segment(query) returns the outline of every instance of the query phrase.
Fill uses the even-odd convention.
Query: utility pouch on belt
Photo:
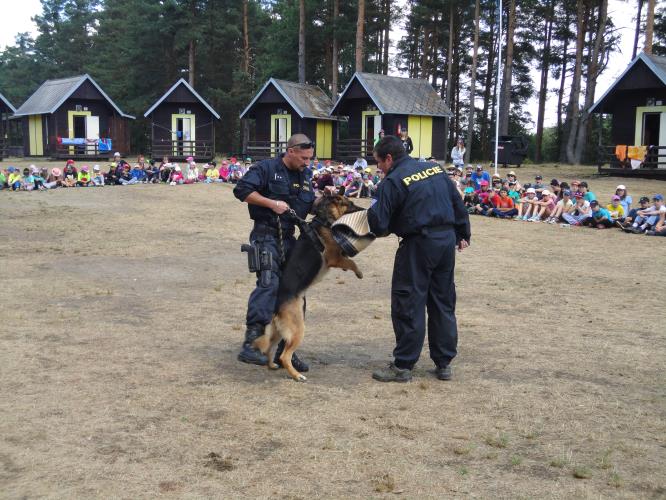
[[[243,244],[241,247],[241,252],[247,252],[248,256],[248,268],[250,273],[255,273],[260,271],[260,262],[258,248],[254,245]]]
[[[260,275],[260,282],[261,286],[265,287],[269,286],[271,281],[272,263],[272,254],[268,251],[266,249],[262,248],[259,254],[260,266],[259,265]]]

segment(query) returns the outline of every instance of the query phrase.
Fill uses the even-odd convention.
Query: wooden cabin
[[[144,117],[151,117],[151,140],[152,150],[151,155],[155,160],[166,156],[172,159],[183,160],[190,156],[197,160],[207,161],[213,158],[215,154],[215,120],[219,120],[220,116],[185,80],[181,78],[145,112]]]
[[[446,158],[447,150],[446,138],[444,137],[446,120],[451,117],[451,112],[428,81],[367,73],[357,72],[353,76],[339,97],[330,114],[348,117],[347,137],[339,137],[336,158],[347,161],[361,156],[372,161],[372,151],[381,129],[387,135],[398,135],[406,128],[414,146],[411,156],[418,158]]]
[[[115,150],[124,154],[130,150],[129,131],[129,120],[134,120],[133,116],[125,114],[88,74],[73,77],[46,81],[16,111],[15,116],[22,118],[24,156],[49,156],[55,158],[102,158],[111,157]]]
[[[335,150],[335,139],[337,131],[337,118],[331,114],[332,101],[320,87],[270,78],[241,114],[240,119],[254,119],[254,138],[242,146],[246,156],[258,159],[275,156],[286,149],[286,143],[292,134],[303,133],[315,142],[315,155],[320,159],[331,159]]]
[[[17,111],[8,99],[0,93],[0,160],[7,156],[7,148],[9,140],[9,118]]]
[[[599,172],[617,175],[660,177],[666,178],[666,57],[651,55],[640,53],[595,104],[588,111],[594,114],[612,115],[611,128],[611,144],[602,146],[599,155]],[[626,155],[638,157],[633,162]]]

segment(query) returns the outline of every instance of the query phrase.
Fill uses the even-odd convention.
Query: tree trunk
[[[579,97],[581,86],[581,82],[583,51],[586,32],[585,11],[585,0],[577,0],[577,28],[576,51],[576,56],[568,110],[568,115],[570,112],[570,122],[566,147],[566,158],[568,163],[573,164],[575,160],[574,148],[576,139],[580,112],[579,107]]]
[[[596,86],[596,81],[599,74],[599,68],[601,60],[603,57],[602,45],[607,21],[608,0],[601,0],[598,17],[598,25],[591,53],[589,55],[589,61],[587,75],[584,105],[583,108],[578,129],[574,155],[575,164],[580,164],[586,146],[588,131],[589,109],[594,103],[594,97]]]
[[[189,44],[188,57],[188,82],[193,88],[195,84],[195,52],[196,44],[195,40],[190,40]]]
[[[305,0],[299,0],[299,30],[298,53],[298,73],[299,83],[304,84],[306,81],[305,50]]]
[[[364,34],[365,8],[365,0],[358,0],[358,12],[356,30],[355,64],[355,72],[362,72],[363,68]]]
[[[541,71],[538,111],[537,121],[535,163],[542,163],[542,148],[545,108],[549,70],[550,68],[550,50],[552,34],[554,2],[551,0],[549,2],[547,16],[545,26],[545,34],[543,48],[543,57]]]
[[[391,0],[385,0],[385,14],[384,37],[383,41],[384,45],[383,50],[383,54],[382,73],[386,75],[388,73],[389,59],[390,38],[391,16]]]
[[[471,154],[474,126],[475,103],[476,89],[476,81],[477,63],[479,36],[480,12],[480,0],[476,0],[475,5],[475,26],[473,52],[471,74],[470,91],[467,138],[466,143],[466,149],[464,159],[465,163],[469,163]]]
[[[431,38],[431,32],[429,26],[424,26],[423,46],[421,52],[421,64],[420,79],[427,79],[429,72],[429,57]]]
[[[641,19],[642,8],[645,0],[638,0],[638,10],[636,20],[636,25],[634,39],[632,55],[632,61],[636,57],[637,51],[638,41],[640,33]]]
[[[512,69],[513,61],[515,26],[516,22],[515,17],[515,0],[511,0],[509,7],[507,31],[506,50],[506,56],[504,68],[503,79],[500,93],[499,110],[499,131],[500,135],[508,135],[511,95]]]
[[[647,14],[646,19],[645,35],[645,39],[644,52],[647,54],[652,54],[654,24],[655,6],[656,0],[648,0]]]
[[[560,72],[560,86],[558,95],[557,114],[557,142],[559,154],[559,162],[566,162],[566,155],[564,143],[564,139],[566,128],[562,121],[563,101],[568,62],[568,55],[569,37],[565,35],[562,52],[562,66]],[[570,19],[569,10],[565,8],[565,26],[569,26]]]
[[[250,54],[249,39],[248,16],[248,0],[243,0],[243,9],[242,13],[243,19],[243,49],[242,70],[249,78],[250,68]],[[243,151],[247,151],[247,146],[249,142],[250,134],[250,125],[248,119],[242,119],[242,141]]]
[[[248,25],[248,0],[243,0],[243,9],[242,13],[243,19],[243,60],[242,71],[249,75],[250,61],[249,32]]]
[[[481,155],[485,160],[488,156],[488,135],[490,124],[488,117],[489,106],[491,98],[491,93],[494,71],[494,57],[496,52],[495,47],[495,16],[491,15],[490,17],[489,30],[490,36],[488,48],[488,56],[486,77],[484,85],[483,104],[481,123]]]
[[[446,85],[445,102],[450,111],[451,109],[451,93],[452,77],[453,55],[453,39],[454,35],[453,26],[454,2],[451,2],[449,12],[449,36],[447,54],[447,78]],[[445,123],[444,140],[447,141],[446,149],[448,150],[451,118],[446,118]]]
[[[337,99],[338,93],[338,78],[339,74],[338,67],[338,41],[337,26],[339,15],[339,0],[333,0],[333,30],[332,51],[331,66],[332,70],[331,83],[331,94],[334,101]]]

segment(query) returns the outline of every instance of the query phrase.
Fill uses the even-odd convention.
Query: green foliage
[[[269,76],[297,81],[298,61],[298,0],[248,0],[249,70],[244,72],[243,0],[41,0],[42,12],[34,18],[39,34],[34,40],[24,33],[17,35],[15,44],[0,52],[0,90],[18,106],[45,80],[88,72],[123,109],[139,118],[132,126],[132,149],[144,152],[147,146],[147,121],[142,119],[144,111],[177,80],[192,76],[197,90],[223,117],[216,127],[217,147],[220,152],[239,152],[241,147],[240,113]],[[364,71],[384,73],[383,35],[391,27],[390,38],[398,53],[390,65],[403,74],[429,80],[444,96],[449,61],[453,72],[450,107],[453,113],[449,137],[463,135],[469,126],[467,120],[471,97],[470,78],[474,32],[474,0],[408,0],[405,8],[396,0],[365,0]],[[332,93],[332,37],[338,40],[338,92],[355,71],[355,40],[358,0],[339,0],[339,18],[333,19],[333,0],[306,0],[306,81]],[[526,134],[535,118],[527,113],[525,103],[536,94],[529,70],[543,63],[543,20],[548,2],[524,0],[517,2],[515,40],[509,133]],[[497,13],[496,0],[480,0],[480,25],[476,91],[476,108],[471,148],[473,161],[482,159],[482,152],[489,153],[494,135],[494,117],[497,40],[496,31]],[[570,77],[575,23],[575,0],[555,0],[555,21],[550,63],[551,76],[558,79],[563,57],[567,59]],[[660,8],[655,21],[655,53],[666,52],[666,8]],[[561,139],[548,130],[544,139],[544,159],[556,161]],[[453,52],[448,54],[449,20],[453,15]],[[589,142],[598,137],[598,124],[592,123]],[[190,76],[190,51],[194,52],[194,70]],[[504,8],[504,31],[506,35],[508,8]],[[602,126],[601,135],[607,134],[607,128]]]

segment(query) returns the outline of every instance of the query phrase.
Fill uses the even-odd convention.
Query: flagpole
[[[499,109],[501,87],[500,83],[501,75],[502,60],[501,56],[502,52],[502,0],[498,0],[498,10],[499,24],[498,45],[497,70],[496,93],[496,113],[495,148],[494,173],[498,175],[498,163],[499,129]]]

